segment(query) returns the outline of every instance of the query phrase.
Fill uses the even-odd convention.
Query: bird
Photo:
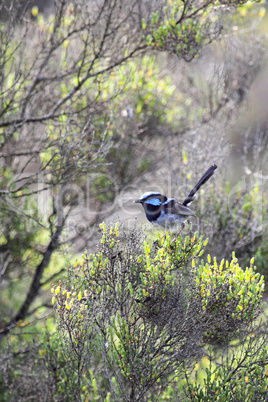
[[[139,203],[143,206],[147,219],[155,226],[157,226],[169,231],[176,231],[181,224],[183,229],[185,224],[189,217],[193,216],[197,218],[196,214],[194,214],[188,206],[193,200],[196,193],[200,188],[203,185],[207,182],[214,173],[217,168],[217,164],[212,164],[209,168],[190,192],[189,194],[181,204],[173,198],[169,198],[166,196],[154,191],[145,192],[140,198],[134,201],[135,203]]]

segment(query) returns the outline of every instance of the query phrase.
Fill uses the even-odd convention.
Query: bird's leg
[[[182,227],[178,235],[179,236],[182,232],[185,227],[185,223],[182,223]],[[188,222],[188,221],[187,220],[187,222]]]
[[[178,237],[178,235],[179,237],[185,227],[185,225],[186,224],[182,223],[181,229],[177,236],[176,235],[172,241],[173,243]]]
[[[192,229],[191,231],[192,228],[191,223],[187,218],[187,222],[189,226],[190,236],[191,239],[192,237]]]

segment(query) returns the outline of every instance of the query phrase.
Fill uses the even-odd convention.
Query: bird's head
[[[138,199],[133,202],[136,203],[140,203],[142,204],[151,202],[149,203],[153,204],[154,202],[158,204],[154,204],[157,205],[161,204],[160,203],[159,201],[161,196],[162,195],[158,192],[155,192],[151,191],[153,192],[146,192]]]
[[[147,192],[143,194],[140,198],[134,201],[134,202],[139,203],[142,205],[145,211],[146,216],[149,221],[152,222],[156,221],[157,219],[161,214],[163,204],[167,199],[167,197],[163,195],[158,192],[150,191],[152,192]]]

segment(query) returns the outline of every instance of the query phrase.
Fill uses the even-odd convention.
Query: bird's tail
[[[217,168],[217,164],[213,164],[204,174],[202,177],[191,191],[182,204],[186,206],[192,202],[194,198],[194,196],[201,186],[206,183],[209,179],[214,173],[214,172]]]

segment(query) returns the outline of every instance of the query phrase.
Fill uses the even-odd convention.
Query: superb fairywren
[[[193,216],[198,217],[186,206],[194,200],[194,196],[199,189],[214,173],[215,169],[217,169],[217,167],[214,163],[204,174],[183,202],[184,203],[180,203],[174,200],[174,198],[168,198],[164,195],[162,195],[158,192],[147,192],[142,195],[139,199],[133,202],[141,203],[145,211],[146,217],[152,224],[163,227],[167,230],[175,230],[178,228],[178,224],[184,224],[188,217]]]

